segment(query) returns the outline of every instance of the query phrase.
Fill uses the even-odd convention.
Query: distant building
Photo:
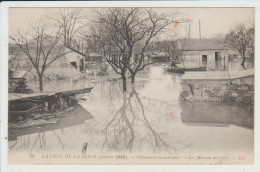
[[[179,48],[181,52],[182,62],[185,67],[207,67],[207,70],[227,70],[227,65],[229,52],[229,48],[222,42],[218,40],[210,39],[182,39],[177,42]]]
[[[85,61],[88,63],[98,62],[102,62],[103,60],[103,56],[101,54],[97,53],[90,53],[85,57]]]
[[[156,61],[161,62],[168,62],[170,60],[170,56],[165,52],[161,52],[157,51],[158,52],[146,53],[145,56],[148,57],[150,59],[151,59],[152,62]]]

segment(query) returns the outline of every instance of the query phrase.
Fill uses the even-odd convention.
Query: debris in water
[[[59,117],[63,117],[65,116],[70,112],[74,110],[74,107],[70,107],[62,111],[53,113],[36,114],[32,114],[30,115],[34,118],[31,119],[53,119]]]
[[[35,120],[31,119],[28,119],[28,120],[20,122],[21,123],[9,123],[9,128],[23,128],[28,127],[41,125],[52,124],[57,123],[58,119],[53,119],[49,120],[39,119]]]
[[[86,141],[83,145],[82,149],[82,153],[86,153],[88,144]]]

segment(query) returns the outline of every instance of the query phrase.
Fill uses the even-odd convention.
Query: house
[[[18,69],[16,68],[19,68],[19,61],[15,59],[17,59],[18,58],[14,55],[8,55],[8,69],[10,74],[10,71],[14,71]]]
[[[102,62],[103,60],[103,58],[101,54],[97,53],[90,53],[85,57],[85,61],[88,63],[97,62]]]
[[[161,52],[157,51],[158,52],[146,53],[145,56],[148,57],[150,59],[151,59],[152,62],[158,61],[159,62],[168,62],[170,60],[170,56],[165,52]]]
[[[178,46],[181,52],[182,62],[183,60],[183,65],[186,67],[206,67],[208,71],[213,70],[211,71],[220,70],[227,70],[227,65],[229,52],[229,48],[222,42],[220,40],[210,39],[183,39],[178,41]]]
[[[54,55],[61,54],[65,53],[66,54],[62,56],[56,60],[49,66],[48,70],[46,70],[45,75],[46,76],[52,73],[53,74],[58,74],[63,76],[66,75],[72,76],[72,73],[78,73],[79,75],[78,71],[84,71],[85,67],[84,65],[85,61],[85,59],[83,55],[64,46],[63,42],[60,41],[54,48],[51,54],[50,53],[50,57],[49,61],[56,56]],[[24,54],[22,50],[21,51],[17,44],[9,44],[9,57],[8,55],[9,70],[21,70],[36,73],[34,67],[29,59],[26,54]],[[32,55],[34,52],[34,47],[30,48]],[[72,69],[76,69],[77,70],[72,70]],[[33,43],[32,45],[29,46],[33,46]],[[30,73],[29,76],[31,76]],[[71,72],[74,71],[76,72]]]
[[[70,48],[66,47],[64,49],[65,54],[67,51],[68,53],[64,55],[63,62],[68,63],[74,67],[78,70],[80,71],[84,71],[85,69],[85,56],[82,55],[82,54],[75,51],[72,51]]]
[[[27,84],[28,82],[26,78],[27,71],[21,71],[20,68],[20,62],[17,58],[17,56],[13,55],[8,55],[8,92],[11,93],[31,93],[32,91],[28,86]]]
[[[32,93],[32,91],[28,86],[27,84],[28,82],[26,78],[27,71],[9,71],[8,82],[8,92],[11,93]]]

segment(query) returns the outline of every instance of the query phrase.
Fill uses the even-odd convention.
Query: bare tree
[[[181,55],[181,50],[178,46],[177,44],[177,40],[171,40],[169,41],[165,41],[161,44],[163,44],[162,46],[164,47],[162,47],[165,52],[167,53],[171,60],[179,60],[179,59]]]
[[[251,39],[254,39],[254,28],[247,28],[244,24],[240,24],[238,25],[237,25],[227,34],[225,38],[225,42],[229,44],[235,48],[239,52],[242,59],[242,63],[241,64],[244,69],[246,69],[245,65],[246,57],[246,56],[249,50],[254,57],[254,55],[252,52],[255,52],[251,50],[254,49],[254,40]]]
[[[173,22],[172,17],[170,20],[168,15],[163,14],[159,14],[150,9],[142,9],[135,8],[127,14],[130,17],[125,19],[123,27],[123,31],[126,35],[126,40],[128,43],[129,48],[132,52],[130,54],[132,58],[129,62],[127,68],[131,75],[131,83],[134,83],[136,74],[147,66],[158,61],[149,62],[147,55],[146,57],[147,52],[147,48],[150,42],[159,34],[163,32],[166,27]]]
[[[60,32],[60,28],[57,30],[55,30],[51,27],[49,22],[43,22],[42,20],[37,23],[32,24],[28,29],[29,30],[25,33],[21,33],[20,31],[17,31],[17,34],[10,36],[10,38],[22,51],[28,58],[37,72],[39,80],[39,87],[40,91],[43,91],[43,79],[44,73],[49,66],[56,60],[64,55],[70,52],[64,52],[64,51],[63,47],[57,47],[57,44],[61,35]],[[49,30],[53,30],[50,33]]]
[[[253,26],[250,26],[247,32],[249,38],[249,42],[247,50],[249,55],[252,62],[253,67],[254,66],[255,50],[255,25],[251,25]]]
[[[54,21],[55,21],[57,27],[61,29],[61,33],[63,38],[64,46],[70,49],[70,50],[82,55],[82,56],[87,57],[90,52],[94,52],[98,51],[96,49],[97,45],[87,32],[89,28],[88,29],[87,24],[86,24],[88,20],[86,16],[85,17],[84,12],[82,9],[76,8],[71,9],[67,8],[61,8],[56,15],[48,17],[50,18]]]
[[[106,11],[101,12],[97,12],[98,18],[94,21],[94,25],[92,28],[92,36],[95,41],[99,46],[104,58],[110,65],[117,74],[121,75],[123,82],[123,91],[126,91],[126,73],[129,61],[132,55],[132,49],[130,45],[129,47],[129,42],[125,41],[127,36],[123,29],[124,25],[121,23],[125,21],[123,21],[118,19],[127,17],[127,13],[126,9],[116,8],[118,9],[109,9]]]
[[[81,9],[75,8],[72,9],[60,8],[58,13],[57,14],[53,16],[49,16],[49,18],[50,18],[56,22],[56,26],[59,28],[61,28],[61,33],[63,37],[64,45],[67,46],[72,47],[73,45],[73,40],[79,33],[80,29],[81,29],[86,26],[81,22],[80,18],[81,20],[80,12],[81,14]]]
[[[99,28],[99,35],[95,38],[99,38],[99,42],[102,42],[103,49],[106,49],[105,58],[115,71],[121,75],[123,79],[123,83],[124,91],[126,91],[125,84],[125,73],[128,69],[131,75],[131,82],[134,83],[136,74],[147,66],[156,62],[149,62],[146,55],[149,42],[156,37],[160,33],[162,33],[167,26],[173,22],[173,16],[169,19],[171,17],[164,14],[158,14],[151,9],[131,8],[112,8],[105,11],[100,12],[99,10],[97,13],[97,19],[95,22],[95,31]],[[118,54],[117,62],[107,56],[107,49],[113,50],[113,54]]]
[[[70,9],[64,8],[60,8],[58,13],[57,14],[53,16],[48,16],[54,21],[57,28],[61,28],[61,34],[63,38],[63,40],[64,46],[75,52],[76,52],[84,56],[86,55],[86,51],[84,45],[84,41],[80,39],[79,38],[81,28],[82,30],[85,26],[85,24],[83,24],[82,19],[83,18],[81,15],[82,10],[77,8]]]

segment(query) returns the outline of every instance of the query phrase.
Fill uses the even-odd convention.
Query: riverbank
[[[227,72],[229,71],[221,72],[186,72],[181,78],[181,83],[182,87],[181,98],[186,101],[210,101],[221,102],[225,103],[244,107],[250,111],[254,112],[254,69],[245,70],[234,72]]]

